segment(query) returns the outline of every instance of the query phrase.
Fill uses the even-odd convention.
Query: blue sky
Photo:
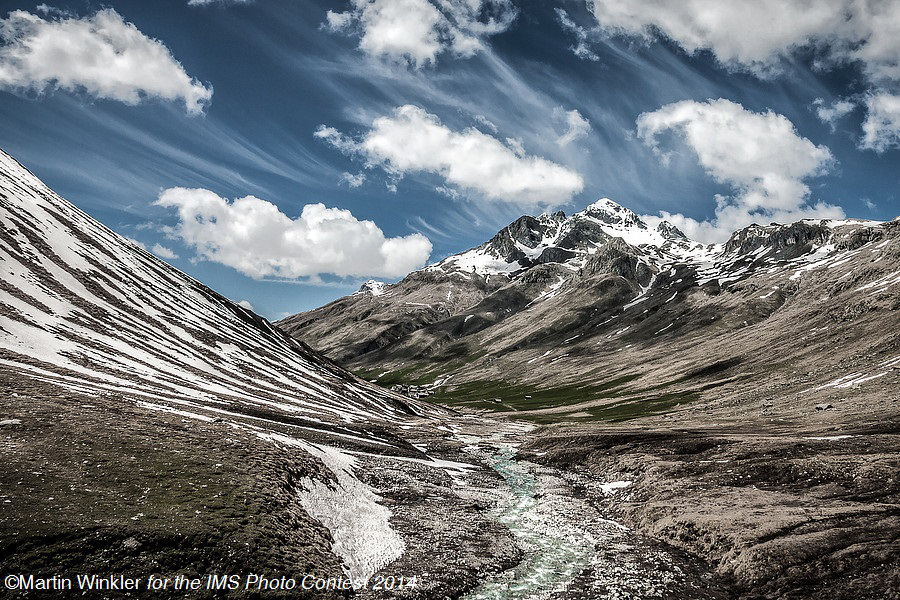
[[[0,2],[0,145],[75,205],[219,291],[271,318],[311,308],[355,290],[368,277],[394,281],[410,270],[481,243],[517,216],[556,209],[574,212],[605,195],[653,221],[664,216],[698,239],[714,241],[747,223],[842,217],[888,220],[900,215],[897,185],[900,178],[900,1],[822,0],[812,11],[799,2],[738,3],[692,0],[660,7],[650,0],[526,2],[519,0],[352,0],[347,2],[170,0],[162,2]]]

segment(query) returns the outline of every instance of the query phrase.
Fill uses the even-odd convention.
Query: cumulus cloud
[[[476,192],[490,200],[526,206],[549,205],[566,201],[583,189],[583,180],[576,172],[542,158],[526,155],[517,140],[501,141],[474,128],[455,131],[442,124],[437,117],[416,106],[406,105],[395,109],[393,114],[375,119],[370,129],[358,140],[347,137],[332,127],[320,126],[315,135],[345,153],[363,157],[369,166],[380,166],[398,179],[408,172],[436,173],[452,186]]]
[[[661,2],[657,0],[591,0],[590,5],[602,31],[612,35],[628,35],[648,39],[660,32],[690,53],[708,49],[721,62],[730,67],[750,70],[759,75],[768,75],[778,71],[781,62],[799,49],[814,49],[818,55],[817,66],[824,69],[834,65],[858,62],[875,94],[868,104],[871,118],[862,142],[863,147],[881,151],[897,145],[898,115],[887,107],[890,93],[896,94],[900,88],[900,4],[895,0],[803,0],[792,2],[777,0],[684,0],[680,2]]]
[[[245,300],[242,300],[236,303],[247,310],[254,311],[254,307],[253,306],[249,301]]]
[[[578,110],[575,109],[565,112],[565,120],[567,127],[566,132],[556,140],[559,146],[564,146],[576,140],[587,136],[591,129],[590,122],[580,114]]]
[[[471,56],[483,48],[483,38],[508,30],[516,15],[516,11],[510,0],[438,0],[434,3],[428,0],[351,0],[351,10],[344,12],[327,11],[326,27],[333,31],[342,31],[360,36],[359,48],[367,54],[418,67],[435,62],[439,54],[446,52],[465,57]]]
[[[601,29],[608,33],[643,37],[649,39],[658,31],[692,53],[701,50],[711,50],[722,63],[753,69],[758,72],[768,72],[780,58],[793,49],[819,41],[840,29],[844,18],[842,9],[847,5],[858,4],[852,0],[804,0],[797,2],[785,2],[781,0],[759,0],[752,2],[737,0],[684,0],[680,2],[661,2],[657,0],[593,0],[592,9]]]
[[[149,250],[154,254],[159,257],[165,259],[169,259],[169,260],[178,258],[177,254],[169,248],[158,243]]]
[[[672,222],[690,236],[703,241],[722,241],[734,230],[756,222],[789,222],[805,218],[844,218],[842,208],[824,203],[809,204],[810,189],[804,180],[827,172],[834,162],[831,152],[825,146],[818,146],[799,135],[793,125],[786,117],[772,112],[758,113],[746,110],[739,104],[722,99],[707,102],[683,101],[667,105],[655,111],[641,114],[637,120],[637,135],[664,159],[667,154],[660,149],[660,138],[667,133],[677,134],[695,154],[700,165],[717,181],[731,186],[735,192],[733,196],[716,196],[715,220],[700,222],[680,214],[662,213],[662,217]],[[657,223],[660,218],[649,217],[650,222]]]
[[[900,95],[884,92],[877,92],[869,95],[866,99],[867,114],[862,126],[863,134],[861,147],[881,152],[891,148],[900,147]]]
[[[389,238],[373,222],[356,219],[350,211],[327,207],[320,203],[304,205],[300,217],[292,218],[282,213],[276,205],[252,195],[229,201],[206,189],[169,188],[161,194],[155,204],[177,210],[178,224],[167,231],[196,252],[197,258],[227,265],[250,277],[259,278],[271,277],[292,279],[329,274],[340,276],[372,276],[393,277],[403,275],[425,264],[432,249],[430,241],[420,234]]]
[[[146,36],[112,9],[104,9],[89,17],[77,18],[54,11],[44,11],[55,16],[46,19],[22,10],[11,12],[7,19],[0,19],[0,89],[29,90],[39,93],[54,89],[82,92],[98,98],[115,100],[134,105],[147,98],[158,98],[170,101],[182,101],[189,114],[200,114],[212,98],[212,90],[189,76],[162,42]]]

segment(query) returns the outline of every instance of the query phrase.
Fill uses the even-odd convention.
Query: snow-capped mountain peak
[[[578,214],[595,218],[611,224],[638,226],[646,226],[633,211],[609,199],[604,197],[589,205],[582,211]]]
[[[650,227],[636,213],[607,198],[602,198],[569,217],[561,211],[555,213],[521,217],[500,231],[488,242],[465,252],[452,256],[426,268],[430,271],[459,272],[487,277],[500,275],[508,277],[525,270],[537,264],[560,263],[577,270],[584,266],[586,259],[618,238],[653,260],[664,262],[709,253],[702,244],[690,240],[672,224],[664,221],[654,228]]]
[[[385,291],[386,284],[383,282],[375,280],[368,280],[360,287],[356,294],[368,294],[374,297],[382,295]]]
[[[691,246],[698,244],[688,238],[672,224],[666,221],[661,222],[656,228],[652,228],[630,209],[626,208],[607,198],[602,198],[572,217],[589,220],[595,223],[608,235],[612,237],[618,237],[630,245],[641,248],[651,248],[661,250],[675,242],[682,246],[686,242]]]

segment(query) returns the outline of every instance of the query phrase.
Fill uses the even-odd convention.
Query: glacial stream
[[[593,561],[595,541],[593,537],[577,526],[568,499],[543,488],[527,469],[513,459],[515,451],[506,446],[491,458],[491,466],[502,476],[509,488],[509,495],[501,505],[498,520],[508,527],[525,553],[524,559],[514,568],[489,577],[473,592],[465,596],[461,600],[538,600],[548,597],[551,593],[563,590]]]

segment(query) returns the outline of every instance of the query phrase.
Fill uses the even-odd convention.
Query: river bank
[[[461,506],[480,508],[479,519],[502,525],[512,537],[492,548],[479,547],[474,555],[460,556],[458,562],[447,563],[447,550],[438,544],[431,546],[431,553],[417,558],[413,547],[384,573],[413,568],[421,560],[460,570],[465,563],[468,581],[478,583],[461,596],[450,593],[446,597],[464,600],[572,600],[669,598],[674,599],[718,599],[727,597],[703,562],[611,519],[612,512],[599,506],[583,491],[584,477],[522,458],[517,451],[534,433],[531,425],[466,416],[448,425],[439,438],[420,430],[417,446],[443,458],[481,466],[452,476],[450,485]],[[422,523],[423,512],[416,513],[419,521],[394,518],[393,522],[405,534],[418,527],[417,537],[432,535],[436,526],[430,519]],[[439,587],[435,587],[428,593],[421,589],[392,596],[364,594],[363,598],[433,598]],[[447,531],[463,527],[451,506],[442,525]],[[441,582],[440,589],[448,589],[448,581],[440,576],[441,570],[428,570],[431,583]],[[394,515],[413,515],[403,507],[392,504]],[[456,547],[468,544],[465,535],[456,540]],[[504,550],[497,560],[490,560],[489,553]],[[510,548],[519,553],[510,561]],[[478,555],[482,567],[472,563]]]
[[[620,427],[549,427],[534,433],[522,449],[525,458],[584,477],[581,492],[626,525],[708,561],[718,580],[735,599],[769,598],[900,599],[900,430],[896,423],[884,422],[839,432],[806,431],[796,427],[750,429],[739,425],[703,430]],[[624,482],[618,487],[591,482]]]

